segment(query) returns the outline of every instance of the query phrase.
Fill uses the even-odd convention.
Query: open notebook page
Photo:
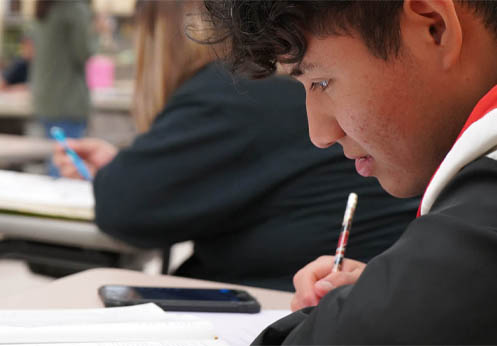
[[[219,338],[227,343],[231,346],[246,346],[251,344],[251,343],[266,327],[291,313],[291,310],[262,310],[261,312],[256,314],[236,313],[210,313],[190,312],[184,314],[190,314],[206,320],[208,320],[214,324],[214,328],[218,333]]]
[[[97,343],[57,343],[29,344],[29,346],[232,346],[220,340],[174,340],[176,341],[152,342],[127,342]],[[4,344],[1,346],[21,346],[18,344]]]
[[[91,343],[114,342],[149,342],[180,340],[215,340],[216,334],[212,323],[196,316],[186,314],[166,313],[153,303],[138,306],[100,309],[26,310],[10,310],[0,311],[0,344],[65,343]]]
[[[53,178],[48,176],[16,172],[0,170],[0,209],[10,210],[19,212],[32,213],[44,215],[90,220],[94,219],[94,200],[91,182],[81,180],[62,178]]]

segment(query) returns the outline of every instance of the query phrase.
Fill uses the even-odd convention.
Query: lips
[[[368,177],[372,175],[373,169],[373,158],[369,155],[365,155],[367,156],[360,157],[355,159],[355,166],[356,170],[360,175],[364,177]]]

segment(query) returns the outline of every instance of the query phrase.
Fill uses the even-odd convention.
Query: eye
[[[313,82],[311,83],[310,90],[313,91],[317,88],[320,88],[320,91],[325,91],[329,85],[330,84],[330,80],[324,80],[317,82]]]

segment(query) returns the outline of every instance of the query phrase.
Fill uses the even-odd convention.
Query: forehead
[[[282,69],[285,73],[295,77],[325,72],[329,72],[331,69],[342,68],[346,66],[350,67],[375,62],[379,59],[368,49],[363,40],[353,35],[329,35],[325,37],[313,35],[307,35],[307,49],[301,61],[293,64],[281,64]]]
[[[281,63],[281,61],[286,61],[291,60],[294,56],[282,56],[278,59],[280,62],[281,70],[287,74],[293,77],[297,77],[319,69],[321,68],[321,64],[318,64],[313,57],[314,46],[319,45],[323,38],[319,39],[315,43],[316,38],[311,34],[306,35],[307,46],[304,55],[301,60],[295,63]]]

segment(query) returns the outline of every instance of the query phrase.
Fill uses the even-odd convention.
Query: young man
[[[424,193],[419,216],[395,245],[366,266],[356,262],[346,262],[341,273],[331,274],[332,257],[323,257],[303,268],[295,277],[296,294],[292,306],[294,310],[310,305],[267,328],[253,344],[492,344],[497,343],[497,302],[494,298],[497,286],[497,101],[497,1],[406,0],[402,1],[217,1],[204,1],[215,27],[229,41],[234,67],[251,72],[253,77],[264,77],[274,72],[278,65],[306,87],[310,135],[314,145],[325,148],[339,142],[348,158],[354,159],[358,173],[364,176],[375,176],[386,190],[394,196],[406,197]]]

